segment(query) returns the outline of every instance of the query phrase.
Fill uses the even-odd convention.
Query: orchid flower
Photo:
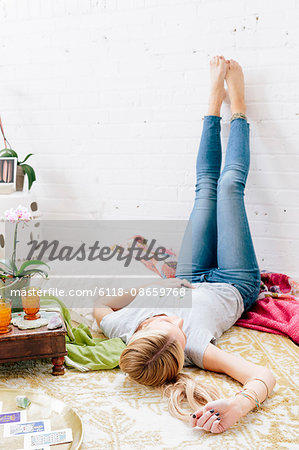
[[[10,210],[6,210],[4,213],[5,218],[11,223],[28,222],[32,219],[32,217],[29,211],[26,207],[20,205],[14,210],[12,207]]]
[[[44,265],[49,266],[43,262],[39,260],[33,260],[25,261],[18,270],[16,264],[16,258],[17,236],[18,225],[21,223],[25,224],[31,220],[32,216],[30,212],[26,207],[19,205],[15,210],[12,208],[4,212],[5,219],[11,223],[15,223],[14,242],[12,258],[10,261],[10,265],[8,265],[2,261],[1,262],[4,267],[0,267],[0,276],[2,274],[1,278],[5,278],[8,276],[18,277],[23,276],[31,276],[35,273],[42,275],[47,277],[48,275],[45,271],[40,269],[34,268],[28,269],[28,266],[33,265]]]

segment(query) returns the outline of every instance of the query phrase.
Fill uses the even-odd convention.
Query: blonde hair
[[[184,352],[182,346],[174,339],[167,334],[159,331],[148,330],[137,332],[131,339],[128,345],[122,353],[120,357],[119,365],[122,371],[128,374],[130,379],[140,384],[149,386],[158,387],[162,390],[163,394],[168,397],[168,407],[171,414],[180,419],[186,421],[190,419],[190,411],[188,412],[182,407],[183,403],[187,403],[191,411],[195,411],[202,405],[208,402],[219,398],[218,392],[213,388],[194,381],[194,379],[185,373],[180,373],[184,364]]]

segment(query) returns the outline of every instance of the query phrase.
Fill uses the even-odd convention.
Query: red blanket
[[[261,289],[257,300],[251,309],[247,312],[243,314],[235,324],[243,327],[250,328],[271,333],[289,336],[295,343],[299,344],[299,283],[294,280],[290,277],[284,274],[261,271]],[[164,262],[158,262],[154,257],[154,252],[157,245],[147,253],[153,256],[150,260],[142,260],[143,264],[163,278],[170,278],[175,277],[177,258],[175,253],[171,250],[166,249],[165,253],[169,254],[169,258]],[[137,247],[141,249],[146,253],[148,249],[148,242],[144,237],[136,235],[123,244],[120,245],[126,249],[130,248],[134,240],[137,241]]]
[[[261,289],[257,300],[250,310],[242,315],[240,319],[236,322],[236,325],[267,332],[289,336],[295,343],[299,344],[299,284],[288,276],[284,274],[267,272],[261,272]]]

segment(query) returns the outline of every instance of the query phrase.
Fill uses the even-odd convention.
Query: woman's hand
[[[158,281],[155,283],[164,287],[175,288],[185,287],[189,288],[193,288],[191,283],[187,280],[186,279],[174,278],[167,278]]]
[[[241,409],[239,409],[235,401],[230,399],[220,399],[215,401],[209,402],[200,410],[196,411],[190,418],[190,424],[194,427],[196,426],[212,433],[219,433],[223,432],[235,424],[242,416]]]

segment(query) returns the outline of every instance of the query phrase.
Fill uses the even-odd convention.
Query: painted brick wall
[[[246,190],[246,204],[257,253],[261,268],[284,272],[299,277],[299,204],[299,122],[299,2],[295,0],[276,1],[258,0],[25,0],[0,0],[0,110],[8,138],[21,156],[31,151],[36,155],[31,160],[37,172],[38,180],[34,189],[46,218],[116,218],[186,219],[190,212],[194,195],[195,162],[208,96],[208,62],[211,55],[220,54],[239,60],[245,71],[248,114],[251,125],[251,169]],[[227,142],[230,114],[228,105],[224,105],[222,127],[224,149]]]

